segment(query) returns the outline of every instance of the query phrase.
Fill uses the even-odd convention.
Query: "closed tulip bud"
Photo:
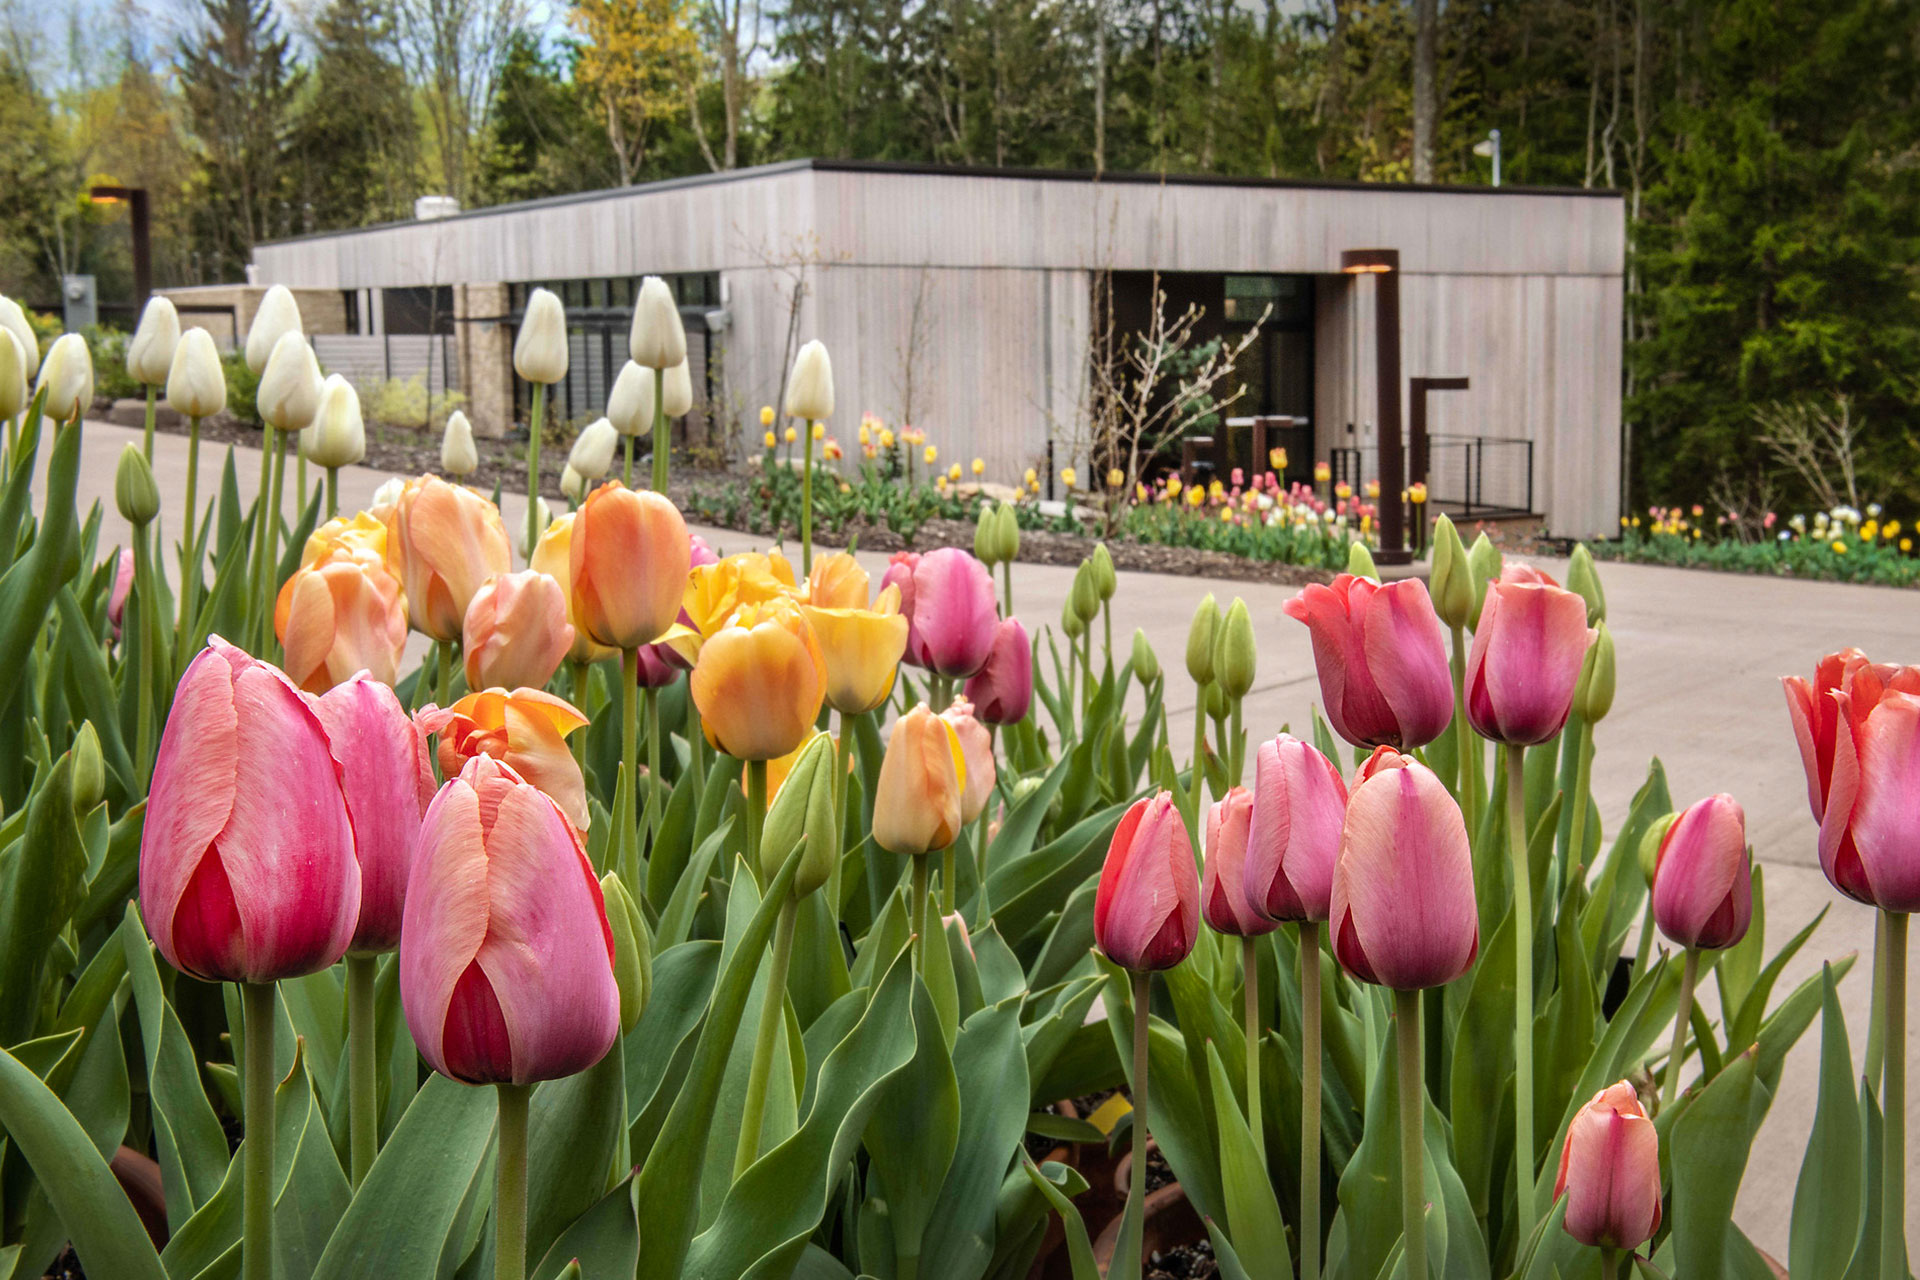
[[[572,587],[571,540],[577,513],[569,513],[549,523],[530,559],[532,569],[552,577],[561,587],[567,602],[567,620],[572,625],[573,637],[567,656],[571,661],[589,663],[618,656],[618,651],[595,643],[579,625],[577,599]]]
[[[800,864],[792,884],[794,898],[802,898],[828,883],[839,854],[834,816],[833,783],[836,758],[832,737],[818,732],[799,752],[769,805],[760,846],[761,880],[772,881],[793,851],[805,841]]]
[[[963,695],[939,715],[953,728],[966,767],[962,799],[962,822],[971,823],[984,813],[997,780],[992,738],[984,724],[976,717],[974,705]]]
[[[1632,1251],[1653,1238],[1662,1221],[1658,1134],[1630,1082],[1623,1080],[1596,1093],[1569,1123],[1553,1197],[1568,1199],[1563,1227],[1578,1242],[1597,1248]]]
[[[1582,543],[1576,545],[1572,553],[1567,576],[1567,588],[1582,598],[1586,605],[1588,626],[1595,626],[1606,618],[1606,604],[1603,590],[1594,561],[1586,545]]]
[[[1214,679],[1214,659],[1217,633],[1221,618],[1214,596],[1209,592],[1198,605],[1190,626],[1186,652],[1186,665],[1190,678],[1198,685],[1206,685]]]
[[[463,648],[466,678],[470,689],[543,687],[552,677],[574,642],[574,629],[567,619],[566,589],[549,574],[530,569],[491,577],[474,596],[463,621]]]
[[[950,679],[971,677],[985,664],[993,643],[997,618],[997,607],[992,580],[984,564],[960,548],[941,548],[918,557],[911,567],[911,591],[902,586],[902,612],[908,615],[910,624],[906,657],[916,665]],[[891,565],[886,582],[895,578]]]
[[[483,583],[495,574],[509,572],[512,554],[498,509],[488,500],[462,486],[451,485],[431,475],[407,484],[395,508],[393,548],[400,566],[411,625],[435,641],[450,642],[460,638],[468,606]]]
[[[1597,724],[1610,711],[1615,692],[1615,650],[1609,629],[1602,620],[1596,625],[1594,639],[1587,649],[1576,686],[1573,706],[1586,724]]]
[[[619,434],[609,419],[602,417],[584,428],[576,439],[568,459],[568,467],[584,480],[598,481],[606,477],[619,447]]]
[[[210,334],[203,328],[192,328],[183,333],[176,349],[166,388],[166,399],[169,406],[189,418],[202,419],[221,412],[226,404],[226,381],[218,350]],[[49,356],[47,368],[52,369],[58,345]]]
[[[393,950],[399,943],[404,899],[420,831],[420,822],[436,790],[424,736],[389,685],[362,672],[335,686],[313,704],[328,737],[333,757],[339,767],[361,879],[361,903],[350,952],[366,954]]]
[[[680,362],[667,368],[662,379],[662,409],[665,417],[677,419],[685,416],[691,411],[693,404],[693,393],[689,365],[684,355]],[[816,427],[815,438],[820,438],[822,431]]]
[[[1451,725],[1453,710],[1452,680],[1444,635],[1424,585],[1412,578],[1383,586],[1345,573],[1328,585],[1311,584],[1283,605],[1283,612],[1309,626],[1326,715],[1334,731],[1353,745],[1409,749],[1432,742]]]
[[[1253,909],[1274,921],[1322,921],[1328,919],[1334,873],[1339,854],[1348,793],[1336,766],[1312,745],[1284,733],[1257,748],[1250,840],[1246,866],[1246,892]]]
[[[177,969],[210,981],[270,982],[327,969],[345,953],[355,931],[363,891],[341,775],[317,711],[279,671],[214,637],[190,663],[177,688],[156,758],[140,846],[139,906],[158,953]]]
[[[573,502],[576,506],[583,500],[588,481],[570,464],[563,468],[560,486],[563,495]]]
[[[785,409],[786,416],[820,422],[831,417],[834,409],[834,391],[831,364],[826,347],[817,340],[811,340],[800,349],[788,381]]]
[[[1355,538],[1349,544],[1347,572],[1356,577],[1376,582],[1381,581],[1371,553],[1365,542]]]
[[[33,376],[41,368],[41,354],[37,335],[22,308],[13,299],[0,294],[0,324],[14,336],[23,355],[28,376]]]
[[[646,436],[652,431],[654,417],[654,371],[629,359],[622,367],[609,395],[606,417],[622,436]]]
[[[618,482],[607,482],[591,492],[577,513],[570,548],[571,582],[577,608],[576,621],[594,641],[623,651],[659,640],[678,619],[691,565],[691,541],[682,515],[665,496],[652,491],[630,491]]]
[[[1100,615],[1100,600],[1091,562],[1083,561],[1077,569],[1071,586],[1070,601],[1072,608],[1083,624],[1091,622]]]
[[[1001,562],[998,543],[998,523],[996,509],[990,504],[983,503],[978,514],[974,538],[974,556],[990,568]]]
[[[1217,933],[1244,938],[1263,935],[1277,929],[1278,923],[1258,913],[1249,898],[1246,872],[1254,797],[1243,787],[1235,786],[1209,809],[1206,822],[1205,862],[1201,890],[1202,913],[1207,925]]]
[[[284,649],[286,673],[304,692],[323,693],[362,670],[386,685],[395,682],[407,639],[407,612],[402,586],[385,561],[384,550],[347,546],[325,552],[297,570],[282,587],[275,605],[275,631]]]
[[[690,680],[690,690],[700,712],[708,741],[717,749],[742,760],[773,760],[796,749],[814,729],[828,684],[825,662],[817,637],[796,603],[782,596],[760,603],[742,606],[729,623],[704,640]]]
[[[1664,936],[1685,948],[1718,949],[1734,945],[1745,936],[1752,914],[1750,858],[1745,834],[1743,809],[1730,795],[1719,794],[1700,801],[1682,811],[1667,830],[1657,853],[1652,889],[1654,919]]]
[[[515,371],[525,381],[549,385],[559,382],[566,376],[569,364],[569,354],[565,311],[560,299],[549,290],[536,287],[528,297],[512,355]]]
[[[283,285],[274,285],[264,294],[252,320],[245,343],[244,356],[249,369],[257,375],[263,374],[273,350],[286,333],[303,333],[303,324],[297,303],[291,291]]]
[[[0,419],[13,419],[25,409],[31,398],[29,379],[25,356],[18,340],[9,330],[0,325]]]
[[[1478,629],[1487,591],[1490,584],[1500,579],[1503,567],[1503,556],[1486,533],[1481,532],[1469,550],[1468,559],[1474,591],[1474,600],[1471,621],[1472,628]]]
[[[82,335],[67,333],[54,340],[40,369],[37,388],[45,393],[43,412],[55,421],[66,421],[82,417],[92,403],[94,378],[90,352]],[[224,405],[224,379],[219,379],[219,402],[213,411]],[[212,353],[216,378],[220,375],[217,353]],[[211,338],[206,341],[207,351],[212,352]],[[173,389],[169,383],[169,399],[171,403]]]
[[[1185,960],[1195,944],[1200,920],[1200,893],[1193,852],[1184,823],[1166,790],[1136,801],[1124,815],[1110,843],[1097,888],[1094,912],[1095,943],[1113,963],[1136,973],[1167,969]]]
[[[877,844],[894,854],[917,857],[947,849],[957,839],[963,819],[963,795],[966,784],[966,760],[953,726],[920,703],[896,722],[888,741],[875,791],[872,833]]]
[[[408,884],[398,968],[402,1002],[413,1039],[429,1067],[466,1083],[530,1083],[579,1073],[601,1060],[620,1031],[621,1001],[615,974],[615,946],[601,890],[576,831],[547,797],[505,765],[481,755],[439,790],[422,824],[419,851]]]
[[[1015,508],[1011,503],[1001,502],[996,509],[996,522],[997,536],[996,541],[997,558],[1002,564],[1018,560],[1020,545],[1020,531]]]
[[[613,943],[615,983],[619,993],[621,1033],[630,1032],[642,1016],[651,994],[653,939],[644,917],[616,872],[610,871],[601,877],[600,884]]]
[[[1229,699],[1242,699],[1251,689],[1256,675],[1256,643],[1249,610],[1243,600],[1236,597],[1226,613],[1217,635],[1217,647],[1214,661],[1215,677]]]
[[[1160,678],[1160,666],[1157,655],[1149,643],[1142,629],[1136,628],[1132,638],[1130,660],[1134,677],[1144,685],[1150,685]]]
[[[670,286],[659,276],[649,276],[643,279],[636,303],[630,332],[629,355],[633,362],[649,369],[669,369],[687,359],[687,347],[683,323]]]
[[[140,448],[130,442],[124,447],[116,468],[115,487],[116,503],[121,516],[136,526],[144,526],[155,518],[160,508],[160,500],[152,470]]]
[[[283,432],[304,431],[314,423],[324,393],[325,381],[308,339],[295,329],[282,335],[270,354],[255,395],[256,408],[264,422]]]
[[[1476,601],[1475,588],[1467,550],[1450,518],[1443,513],[1434,522],[1429,591],[1437,616],[1450,628],[1465,628],[1474,618]]]
[[[1033,695],[1032,652],[1029,638],[1022,624],[1016,618],[1007,618],[997,624],[986,664],[964,686],[965,697],[974,705],[979,720],[992,725],[1015,724],[1025,719],[1030,709]]]
[[[1117,589],[1117,572],[1109,550],[1104,542],[1097,542],[1094,547],[1089,560],[1096,590],[1102,603],[1111,600]]]
[[[137,382],[150,387],[164,386],[170,373],[174,350],[180,338],[181,330],[177,311],[172,302],[163,296],[154,296],[147,302],[126,352],[126,366],[129,376]]]
[[[97,731],[91,721],[82,721],[70,751],[72,761],[71,782],[73,803],[75,814],[83,817],[91,812],[104,799],[106,783],[104,761]]]
[[[588,827],[589,815],[582,772],[564,739],[588,724],[587,717],[567,701],[542,690],[524,687],[511,690],[491,689],[470,693],[446,708],[428,707],[415,714],[423,732],[438,736],[436,755],[443,777],[456,777],[471,759],[484,754],[497,759],[554,800],[568,820],[583,832]]]
[[[1229,702],[1219,682],[1215,680],[1207,685],[1201,704],[1209,717],[1218,720],[1224,719],[1230,712]]]
[[[1086,625],[1080,616],[1071,592],[1063,605],[1061,620],[1061,628],[1064,635],[1071,641],[1076,641],[1086,632]]]
[[[458,479],[472,475],[478,468],[479,460],[471,422],[463,412],[456,409],[448,417],[444,430],[441,453],[441,465],[443,473]]]
[[[123,548],[117,558],[114,582],[109,597],[107,612],[116,641],[119,637],[124,619],[125,607],[130,595],[135,573],[135,558],[132,550]]]
[[[1586,604],[1570,591],[1546,583],[1505,578],[1490,584],[1465,667],[1464,704],[1471,726],[1485,738],[1508,745],[1536,745],[1558,735],[1568,715],[1592,633],[1586,627]]]
[[[1651,890],[1658,861],[1658,855],[1668,830],[1677,818],[1678,813],[1669,813],[1653,819],[1643,834],[1637,849],[1637,862],[1645,885]]]
[[[357,464],[366,456],[366,436],[358,392],[343,376],[335,374],[324,382],[318,409],[312,423],[302,435],[303,452],[310,462],[328,469]]]

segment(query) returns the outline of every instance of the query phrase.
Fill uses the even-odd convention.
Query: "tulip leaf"
[[[81,460],[82,428],[58,429],[49,456],[43,509],[31,547],[0,574],[0,707],[12,702],[27,674],[38,666],[28,658],[59,588],[79,571],[80,534],[75,513],[77,476]],[[30,482],[32,472],[15,471],[15,481]]]
[[[1883,1202],[1884,1144],[1884,1122],[1873,1084],[1861,1077],[1859,1093],[1859,1113],[1863,1121],[1861,1162],[1862,1212],[1859,1225],[1859,1236],[1846,1271],[1846,1280],[1877,1280],[1881,1275],[1881,1224]]]
[[[1860,1235],[1862,1119],[1853,1084],[1853,1060],[1830,966],[1823,972],[1821,1060],[1815,1116],[1792,1203],[1789,1270],[1799,1280],[1843,1280]]]
[[[878,1098],[865,1128],[864,1141],[879,1189],[870,1185],[869,1194],[885,1198],[894,1251],[904,1271],[907,1259],[917,1259],[936,1201],[956,1150],[961,1119],[961,1095],[955,1069],[931,994],[916,975],[911,1015],[919,1047],[908,1066],[892,1077]]]
[[[1017,1154],[1021,1168],[1061,1220],[1070,1262],[1072,1280],[1100,1280],[1100,1274],[1084,1220],[1070,1198],[1056,1185],[1041,1166],[1037,1166],[1024,1150]],[[1050,1163],[1046,1168],[1056,1167]]]
[[[528,1273],[536,1280],[567,1280],[583,1276],[600,1277],[633,1276],[637,1263],[639,1244],[632,1180],[628,1177],[570,1224]]]
[[[653,990],[641,1019],[625,1037],[624,1064],[632,1158],[643,1162],[675,1096],[673,1089],[682,1078],[693,1047],[692,1038],[712,996],[719,963],[720,944],[712,941],[697,941],[670,948],[655,955]]]
[[[990,874],[994,919],[1004,938],[1017,950],[1037,926],[1098,871],[1107,851],[1106,847],[1124,811],[1124,805],[1113,805],[1082,818],[1061,835],[1024,857],[996,867]]]
[[[1188,1047],[1179,1031],[1156,1019],[1150,1020],[1147,1123],[1156,1143],[1185,1189],[1189,1200],[1202,1216],[1219,1216],[1223,1213],[1218,1154],[1212,1131],[1212,1112],[1190,1070]],[[1134,1009],[1123,972],[1103,961],[1110,978],[1104,998],[1109,1033],[1131,1089],[1133,1085],[1132,1042]]]
[[[673,885],[665,906],[661,911],[655,941],[656,950],[664,951],[687,940],[713,863],[724,846],[733,823],[730,817],[718,826],[698,847],[683,873]]]
[[[988,848],[989,882],[995,893],[994,901],[998,902],[999,878],[998,871],[1012,861],[1023,858],[1031,852],[1041,826],[1065,779],[1066,765],[1062,763],[1053,767],[1039,785],[1012,806]]]
[[[1691,1097],[1670,1128],[1668,1144],[1672,1174],[1672,1236],[1676,1274],[1683,1276],[1762,1277],[1769,1275],[1750,1244],[1733,1225],[1733,1209],[1753,1138],[1772,1098],[1770,1088],[1758,1078],[1757,1051],[1738,1055],[1713,1079]]]
[[[1748,1046],[1733,1041],[1730,1023],[1743,1008],[1761,970],[1765,943],[1765,904],[1762,868],[1757,864],[1750,864],[1752,915],[1748,929],[1739,941],[1719,953],[1714,968],[1725,1018],[1729,1024],[1728,1053],[1736,1053]]]
[[[0,1043],[11,1044],[27,1038],[33,1031],[55,938],[83,899],[83,881],[88,863],[74,815],[70,757],[63,757],[31,794],[25,836],[0,850]]]
[[[83,938],[117,920],[137,885],[139,849],[144,826],[146,800],[142,798],[123,812],[109,827],[106,858],[92,873],[87,885],[86,899],[74,913],[72,922],[75,932]]]
[[[79,697],[79,712],[96,727],[104,762],[122,794],[132,797],[136,789],[136,774],[121,728],[122,723],[104,648],[96,644],[76,643],[60,645],[63,659]],[[61,590],[56,599],[62,633],[80,636],[90,633],[71,583]],[[131,628],[128,632],[129,648],[140,643]]]
[[[529,1119],[527,1248],[529,1257],[540,1257],[571,1223],[593,1208],[606,1189],[607,1171],[613,1164],[626,1099],[622,1045],[618,1042],[596,1065],[575,1075],[543,1083],[533,1094]]]
[[[1451,1101],[1456,1157],[1461,1178],[1477,1217],[1487,1218],[1500,1183],[1497,1164],[1511,1123],[1514,1062],[1514,915],[1509,910],[1486,941],[1468,982],[1452,1044]]]
[[[1284,1221],[1264,1160],[1234,1094],[1217,1045],[1211,1042],[1206,1045],[1207,1066],[1212,1086],[1222,1166],[1221,1177],[1228,1236],[1235,1244],[1234,1254],[1245,1254],[1244,1268],[1251,1280],[1290,1280],[1289,1249]]]
[[[960,1124],[955,1151],[924,1244],[922,1274],[932,1280],[969,1280],[983,1271],[994,1254],[996,1211],[1000,1189],[1008,1169],[1009,1153],[1019,1144],[1026,1120],[1029,1083],[1020,1035],[1018,999],[1010,999],[981,1010],[967,1021],[954,1045],[954,1070],[960,1084]]]
[[[1830,910],[1830,906],[1824,908],[1771,959],[1755,978],[1728,1027],[1729,1051],[1741,1051],[1755,1043],[1761,1023],[1766,1013],[1766,1004],[1784,968],[1805,944]],[[1755,920],[1757,928],[1762,908],[1759,884],[1760,868],[1755,867]]]
[[[1085,970],[1090,962],[1089,956],[1095,942],[1093,918],[1098,888],[1098,878],[1089,878],[1071,893],[1061,908],[1032,967],[1031,981],[1034,985],[1045,986],[1065,979],[1068,975]]]
[[[1639,847],[1646,830],[1656,818],[1672,810],[1662,765],[1656,757],[1650,764],[1647,777],[1633,798],[1626,820],[1618,831],[1599,877],[1593,883],[1593,893],[1582,919],[1582,933],[1599,975],[1608,974],[1629,929],[1638,916],[1647,892],[1645,878],[1640,874],[1638,862]]]
[[[1776,1091],[1786,1055],[1811,1023],[1821,1007],[1822,974],[1808,976],[1763,1022],[1752,1049],[1756,1058],[1755,1075],[1769,1092]],[[1834,981],[1838,982],[1849,972],[1857,956],[1850,954],[1831,961]]]

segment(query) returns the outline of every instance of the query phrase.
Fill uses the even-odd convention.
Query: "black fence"
[[[1428,437],[1427,483],[1430,506],[1455,516],[1477,518],[1502,518],[1536,513],[1534,482],[1534,441],[1513,437],[1436,434]],[[1377,449],[1348,447],[1332,449],[1329,459],[1333,484],[1348,483],[1355,492],[1364,493],[1365,482],[1378,477]]]

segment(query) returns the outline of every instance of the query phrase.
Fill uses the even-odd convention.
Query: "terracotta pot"
[[[1178,1182],[1171,1182],[1148,1194],[1145,1199],[1142,1244],[1142,1257],[1205,1238],[1206,1233],[1204,1224]],[[1117,1246],[1124,1217],[1121,1213],[1111,1220],[1093,1245],[1094,1258],[1103,1275],[1107,1273]]]
[[[152,1158],[123,1145],[115,1153],[110,1161],[110,1168],[136,1212],[157,1250],[164,1248],[169,1238],[162,1174],[158,1165]]]

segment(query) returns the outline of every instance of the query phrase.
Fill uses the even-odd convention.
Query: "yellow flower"
[[[1910,552],[1912,549],[1912,538],[1902,538],[1899,542],[1899,549],[1903,552]]]
[[[923,454],[924,462],[931,467],[937,460],[938,454],[936,446],[929,445],[925,447]]]
[[[1233,508],[1229,506],[1223,506],[1220,510],[1220,517],[1223,522],[1231,523],[1234,516]]]
[[[956,483],[960,481],[962,477],[962,469],[959,463],[956,462],[950,466],[947,476],[948,480]]]
[[[971,467],[972,474],[977,477],[984,474],[985,464],[982,458],[977,457],[972,460]]]
[[[1883,526],[1882,535],[1891,541],[1900,534],[1902,527],[1901,522],[1897,520],[1890,520]]]
[[[1848,549],[1846,543],[1840,540],[1836,540],[1831,543],[1831,548],[1834,553],[1842,555],[1846,554]]]
[[[872,438],[870,429],[867,424],[863,421],[859,427],[858,432],[858,437],[860,444],[864,446],[870,444]]]
[[[1284,471],[1287,466],[1288,457],[1287,452],[1284,448],[1272,448],[1268,456],[1271,468],[1275,471]]]
[[[1870,519],[1861,526],[1859,533],[1863,541],[1872,541],[1879,535],[1879,523],[1875,520]]]
[[[770,430],[764,433],[764,444],[767,449],[772,449],[776,447],[777,442],[775,434]]]
[[[1335,486],[1335,496],[1343,500],[1351,497],[1352,491],[1351,485],[1343,481]]]
[[[772,406],[763,406],[760,410],[760,422],[763,427],[769,427],[775,422],[775,414]]]
[[[882,428],[880,435],[880,444],[883,449],[893,449],[895,442],[895,437],[891,429]]]
[[[948,482],[947,478],[944,474],[937,477],[935,483],[938,490],[944,493],[948,486]]]
[[[719,750],[744,760],[771,760],[787,754],[811,736],[825,693],[827,670],[817,638],[798,605],[783,596],[743,607],[703,645],[689,682],[709,743]]]
[[[1069,466],[1063,468],[1060,473],[1060,477],[1065,487],[1070,490],[1075,487],[1078,479],[1074,467]]]
[[[1619,522],[1622,528],[1630,527],[1629,526],[1630,521],[1628,516],[1622,515]]]
[[[1410,488],[1408,497],[1414,505],[1423,505],[1428,499],[1428,490],[1425,482],[1416,482]]]
[[[1377,499],[1380,494],[1380,486],[1378,480],[1370,480],[1366,482],[1365,489],[1366,496],[1371,499]]]
[[[1037,495],[1040,491],[1040,485],[1037,479],[1029,481],[1028,489],[1033,493]]]
[[[1198,487],[1192,487],[1187,490],[1187,501],[1190,506],[1197,508],[1205,502],[1205,493]]]
[[[846,481],[839,482],[839,491],[843,494],[850,493],[852,486]]]
[[[1116,489],[1122,488],[1125,483],[1125,472],[1118,468],[1113,468],[1108,472],[1107,481],[1109,488]]]
[[[1178,475],[1171,475],[1167,481],[1166,490],[1169,497],[1177,497],[1181,491],[1183,484]]]
[[[953,727],[920,704],[894,724],[876,786],[873,831],[875,843],[893,853],[918,857],[953,845],[961,825],[961,801],[966,779],[965,758]]]
[[[812,429],[812,438],[817,441],[824,438],[826,431],[825,424],[818,422],[814,422]]]
[[[1150,490],[1144,483],[1136,482],[1135,489],[1136,501],[1144,503],[1148,500]]]
[[[890,695],[909,631],[907,620],[899,614],[899,586],[889,584],[869,608],[866,597],[868,581],[855,562],[840,573],[833,564],[821,569],[830,557],[814,562],[814,595],[835,600],[832,606],[809,604],[802,607],[822,652],[826,671],[826,701],[842,714],[860,714],[878,708]],[[826,590],[826,578],[837,578],[833,591]]]

